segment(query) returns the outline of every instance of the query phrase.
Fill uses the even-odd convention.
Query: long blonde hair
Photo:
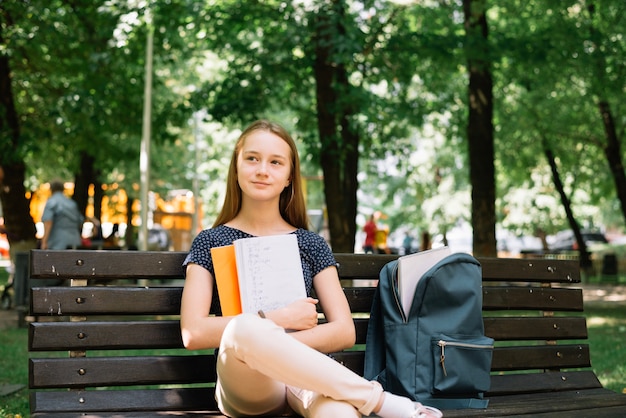
[[[231,221],[240,211],[242,203],[242,191],[237,180],[237,158],[247,137],[257,130],[265,131],[275,134],[287,143],[291,151],[291,182],[281,193],[279,203],[279,210],[283,219],[291,225],[297,228],[308,229],[309,223],[302,187],[299,156],[295,142],[286,130],[279,124],[266,120],[258,120],[249,125],[242,133],[235,144],[228,172],[226,194],[222,208],[213,225],[215,227]]]

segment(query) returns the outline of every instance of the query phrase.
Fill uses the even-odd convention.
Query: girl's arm
[[[184,346],[188,349],[203,349],[219,347],[223,331],[231,317],[209,316],[213,290],[213,277],[208,270],[196,264],[189,264],[186,269],[186,278],[181,301],[181,315],[180,319],[181,333]]]
[[[300,329],[300,331],[292,332],[290,335],[317,350],[326,353],[338,351],[354,346],[356,334],[350,309],[339,280],[336,267],[332,266],[323,270],[315,276],[313,280],[315,291],[320,303],[327,322],[316,326],[317,320],[317,315],[315,311],[315,300],[309,298],[305,300],[295,302],[287,307],[267,313],[266,316],[285,328]],[[311,326],[301,325],[307,321],[302,320],[299,327],[293,326],[294,320],[306,316],[312,319]],[[305,307],[303,302],[307,302]]]

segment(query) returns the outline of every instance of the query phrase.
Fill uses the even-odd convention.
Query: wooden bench
[[[191,352],[182,348],[178,316],[183,279],[181,265],[185,254],[173,252],[97,251],[49,251],[33,250],[30,256],[31,277],[41,279],[53,278],[67,280],[70,286],[33,288],[31,292],[31,314],[36,318],[29,326],[29,380],[32,417],[88,417],[221,416],[216,409],[212,388],[215,377],[214,358],[210,351]],[[444,410],[444,416],[502,416],[523,415],[564,417],[579,416],[625,416],[626,396],[604,389],[591,369],[589,346],[578,341],[588,338],[581,289],[569,286],[580,281],[578,263],[566,260],[481,259],[484,282],[484,320],[487,334],[497,340],[492,363],[492,385],[488,396],[490,403],[486,410]],[[358,343],[354,350],[337,353],[334,357],[359,373],[363,372],[363,353],[369,309],[374,290],[371,286],[382,266],[394,257],[384,255],[336,254],[340,277],[353,285],[344,288],[355,316]]]

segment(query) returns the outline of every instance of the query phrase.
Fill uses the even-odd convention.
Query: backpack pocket
[[[445,395],[452,394],[465,394],[486,392],[490,386],[490,373],[494,339],[484,336],[459,336],[451,337],[443,334],[436,338],[432,338],[432,354],[434,358],[433,389],[433,394]]]

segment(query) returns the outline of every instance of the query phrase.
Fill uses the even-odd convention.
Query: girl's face
[[[291,151],[288,144],[280,137],[268,131],[258,130],[248,135],[244,140],[237,158],[237,172],[238,182],[244,197],[266,201],[274,199],[278,200],[281,192],[289,185],[291,178]]]

